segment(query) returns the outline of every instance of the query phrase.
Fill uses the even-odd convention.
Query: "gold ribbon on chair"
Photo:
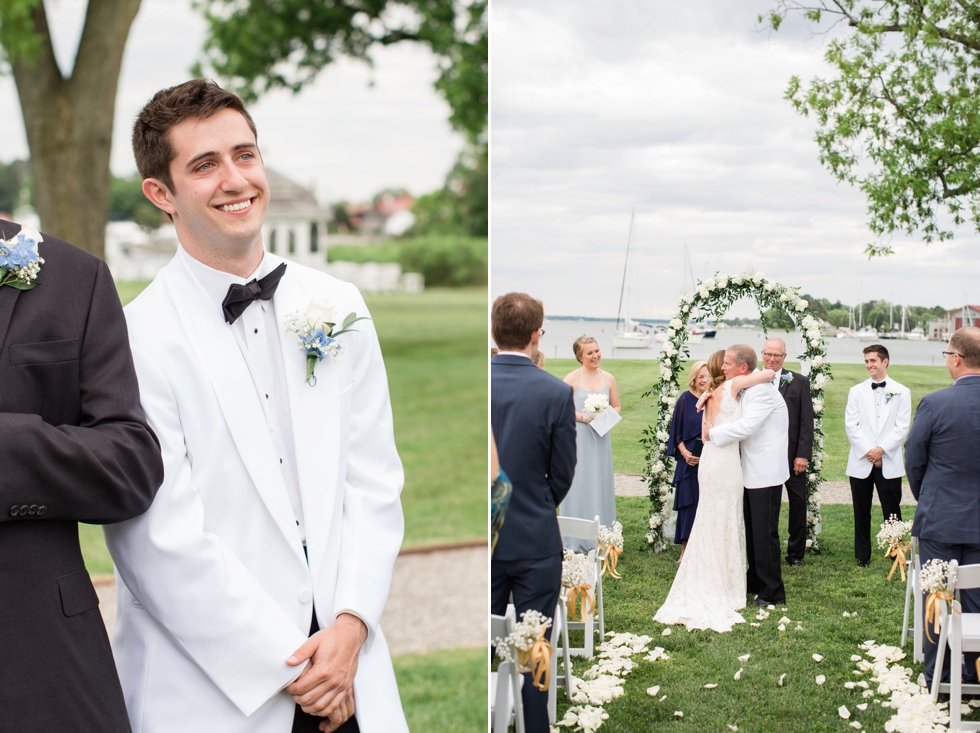
[[[938,634],[940,631],[940,601],[944,601],[951,602],[954,598],[954,594],[950,591],[937,591],[926,595],[925,614],[925,630],[931,644],[933,641],[930,631],[930,624],[934,627],[934,631]],[[953,606],[953,610],[957,613],[961,612]]]
[[[544,638],[545,629],[543,627],[539,632],[538,638],[533,642],[529,650],[517,650],[519,669],[520,673],[530,672],[534,687],[543,692],[548,690],[550,681],[550,663],[553,649],[549,641]]]
[[[566,607],[571,621],[583,621],[585,616],[594,616],[595,610],[595,602],[594,598],[590,592],[591,585],[586,583],[579,586],[569,588],[566,603]],[[578,600],[581,595],[581,614],[578,607]]]
[[[892,567],[886,579],[891,580],[897,567],[900,571],[902,580],[906,581],[906,575],[905,570],[907,563],[905,552],[911,548],[911,543],[904,543],[896,542],[891,544],[886,553],[885,558],[894,557],[895,559]]]
[[[623,548],[618,548],[613,545],[606,545],[600,544],[599,549],[604,552],[603,562],[603,566],[600,572],[600,576],[605,574],[608,571],[611,577],[619,579],[622,577],[616,572],[616,567],[618,562],[618,558],[623,551]]]

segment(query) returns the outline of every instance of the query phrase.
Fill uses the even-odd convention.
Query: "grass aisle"
[[[653,636],[650,647],[663,646],[671,659],[643,662],[625,679],[625,696],[604,706],[609,717],[600,730],[604,733],[671,730],[726,731],[734,724],[743,733],[775,730],[780,733],[853,730],[836,712],[844,704],[866,730],[882,730],[893,712],[861,697],[862,689],[846,690],[844,683],[868,678],[855,675],[851,655],[864,653],[857,646],[868,639],[896,646],[900,643],[905,586],[896,572],[895,581],[885,581],[891,563],[876,549],[870,568],[859,569],[854,558],[852,508],[844,504],[823,507],[822,555],[808,555],[804,568],[782,567],[788,601],[755,628],[747,623],[756,621],[754,606],[741,612],[747,622],[724,634],[673,627],[670,636],[660,636],[665,627],[652,621],[652,616],[665,599],[677,569],[678,547],[656,555],[649,553],[644,535],[649,504],[646,498],[617,498],[618,516],[624,527],[625,551],[618,562],[622,580],[609,580],[603,584],[607,630]],[[922,665],[912,665],[911,639],[902,664],[913,668],[913,680],[922,670]],[[573,665],[579,677],[592,663],[580,658]],[[793,620],[784,633],[777,630],[778,619],[784,615]],[[781,511],[781,538],[786,538],[787,505]],[[560,693],[558,718],[570,705]],[[646,695],[646,689],[660,684],[658,699]],[[871,531],[877,533],[881,512],[876,508]],[[817,675],[827,676],[822,687],[814,682]],[[739,681],[732,680],[739,667],[745,668]],[[819,664],[810,657],[815,652],[825,657]],[[870,702],[866,711],[858,711],[855,705]],[[747,662],[738,661],[737,656],[752,654]],[[703,689],[708,682],[719,685],[714,689]],[[683,719],[674,718],[674,711],[683,711]],[[784,686],[776,682],[785,673]],[[844,611],[858,616],[844,618]]]
[[[619,473],[643,474],[645,463],[643,449],[639,442],[644,428],[655,423],[656,417],[654,397],[641,398],[642,394],[659,381],[659,363],[655,361],[635,360],[605,360],[602,366],[616,377],[620,390],[623,420],[613,431],[613,455],[615,471]],[[823,479],[830,481],[846,481],[845,471],[849,447],[844,427],[844,413],[848,390],[853,386],[867,379],[867,372],[862,364],[836,364],[832,366],[833,381],[825,390],[826,405],[824,415],[825,448],[827,454],[822,473]],[[925,394],[949,386],[952,381],[944,367],[908,366],[896,365],[889,369],[889,375],[910,389],[912,397],[913,415],[919,401]],[[546,361],[546,370],[562,379],[580,365],[573,359],[555,359]],[[687,361],[682,372],[682,389],[686,384],[687,370],[693,362]],[[798,363],[787,362],[785,367],[796,372],[800,369]]]

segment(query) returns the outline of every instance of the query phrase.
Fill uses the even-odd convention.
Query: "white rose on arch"
[[[764,278],[764,273],[761,271],[756,271],[752,277],[753,282],[757,285],[761,283]],[[767,289],[771,290],[770,285],[775,285],[771,283],[767,283]]]
[[[710,294],[708,289],[702,285],[698,290],[698,294],[703,298],[707,298]]]
[[[713,278],[709,278],[703,281],[704,287],[710,291],[716,288],[716,282]]]
[[[683,324],[681,320],[677,318],[670,319],[669,325],[671,329],[677,329],[681,328]]]

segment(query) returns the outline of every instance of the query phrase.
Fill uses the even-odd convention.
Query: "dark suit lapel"
[[[9,328],[10,322],[20,290],[9,286],[0,287],[0,349],[2,349]]]

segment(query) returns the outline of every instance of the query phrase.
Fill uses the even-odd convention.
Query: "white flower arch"
[[[698,283],[693,295],[682,297],[677,314],[670,322],[660,364],[660,382],[643,395],[659,395],[656,426],[646,428],[641,442],[647,449],[647,479],[652,506],[647,541],[655,553],[670,546],[663,529],[672,509],[670,498],[676,459],[666,453],[675,404],[681,392],[678,380],[683,361],[688,357],[688,322],[693,308],[716,319],[722,318],[734,302],[745,297],[754,298],[763,316],[763,327],[766,331],[765,310],[778,307],[793,320],[801,335],[805,351],[798,357],[811,365],[808,376],[814,408],[814,435],[813,458],[807,470],[807,546],[813,551],[819,551],[821,467],[825,456],[822,417],[824,406],[824,389],[831,379],[820,323],[809,308],[808,302],[798,296],[798,288],[791,288],[766,280],[763,273],[748,270],[734,277],[719,274]]]

